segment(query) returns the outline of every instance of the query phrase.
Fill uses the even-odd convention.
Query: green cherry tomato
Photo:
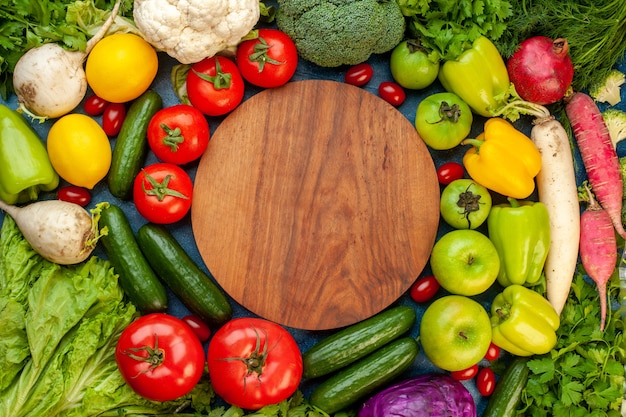
[[[436,93],[429,96],[422,100],[418,106],[416,113],[415,125],[418,133],[427,145],[436,150],[446,150],[451,149],[460,144],[469,134],[472,126],[473,116],[470,108],[460,97],[453,93],[447,92],[442,93]]]
[[[417,40],[411,39],[402,42],[395,47],[391,54],[390,61],[390,68],[392,76],[397,83],[404,88],[417,90],[426,88],[434,82],[438,75],[439,69],[439,61],[433,62]]]
[[[475,229],[481,225],[487,218],[492,206],[492,199],[488,190],[483,186],[470,179],[459,179],[453,181],[444,188],[441,195],[440,204],[441,215],[445,222],[456,229]]]

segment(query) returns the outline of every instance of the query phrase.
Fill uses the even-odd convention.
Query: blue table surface
[[[159,71],[151,88],[162,96],[164,107],[180,103],[170,82],[170,73],[172,66],[178,63],[165,54],[159,52]],[[135,232],[146,220],[138,214],[131,201],[121,201],[110,194],[105,181],[101,181],[92,191],[92,201],[87,208],[91,208],[98,202],[107,201],[120,206],[127,216]],[[167,227],[195,262],[206,272],[210,274],[200,255],[195,243],[189,215],[180,222]],[[348,67],[330,68],[322,68],[301,59],[293,80],[320,79],[342,81]],[[440,83],[436,82],[425,90],[407,90],[407,100],[397,109],[411,122],[415,122],[415,112],[420,101],[427,96],[436,92],[444,91]],[[393,81],[388,65],[389,54],[373,55],[369,60],[374,69],[374,77],[362,88],[376,95],[378,86],[382,81]],[[288,328],[304,352],[315,342],[332,333],[332,331],[310,331]],[[462,156],[467,148],[461,146],[445,151],[430,150],[436,167],[448,161],[461,162]],[[431,372],[443,372],[436,368],[421,351],[416,361],[403,377]],[[179,317],[189,314],[187,309],[170,291],[168,312]],[[472,394],[477,405],[478,415],[482,413],[487,402],[477,391],[473,381],[467,381],[463,383]],[[419,320],[428,305],[414,303],[406,293],[393,305],[408,305],[414,308]],[[488,309],[492,298],[498,289],[496,284],[493,288],[474,298]],[[53,120],[40,124],[33,121],[32,125],[44,141]],[[481,117],[475,117],[470,137],[474,137],[482,132],[485,119]],[[231,299],[235,317],[254,316],[249,311]],[[514,126],[529,135],[531,126],[529,117],[522,117]],[[579,182],[583,180],[585,176],[579,156],[575,150],[575,160]],[[208,118],[211,132],[215,132],[222,118]],[[303,380],[301,388],[305,395],[311,390],[315,382]],[[260,89],[247,84],[245,100],[258,92]],[[197,161],[184,167],[193,179],[197,168]],[[0,101],[12,108],[17,108],[16,96],[12,96],[6,101]],[[440,222],[438,237],[452,229],[444,223]],[[626,108],[626,88],[622,88],[622,102],[617,107],[623,110]],[[415,337],[419,336],[419,321],[411,328],[411,335]],[[147,156],[146,165],[158,162],[155,156],[151,153]],[[618,147],[619,156],[626,154],[626,143],[621,143]],[[95,255],[107,258],[101,248],[96,248]],[[54,192],[41,195],[42,199],[55,198]],[[622,62],[617,69],[626,72],[626,62]],[[420,276],[431,274],[428,264]],[[83,112],[81,105],[74,112]],[[445,294],[445,290],[440,290],[438,297]],[[0,212],[0,223],[5,214]],[[115,145],[115,139],[111,140],[111,147]],[[600,108],[604,109],[605,105],[599,104]],[[486,361],[481,365],[489,365]]]

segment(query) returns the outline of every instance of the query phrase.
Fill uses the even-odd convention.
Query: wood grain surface
[[[280,88],[265,90],[246,101],[226,118],[214,132],[196,173],[191,218],[194,235],[200,253],[209,271],[232,298],[255,314],[289,327],[311,330],[333,329],[355,323],[379,312],[397,300],[416,279],[426,264],[435,239],[439,218],[439,187],[434,164],[426,147],[413,126],[398,110],[374,95],[359,88],[333,81],[308,80],[292,82]]]

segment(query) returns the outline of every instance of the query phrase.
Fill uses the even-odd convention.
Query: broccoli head
[[[617,143],[625,139],[626,139],[626,112],[615,108],[611,108],[604,111],[602,115],[610,135],[614,147],[617,147]]]
[[[612,105],[618,104],[621,100],[620,86],[626,82],[626,75],[618,70],[616,69],[611,69],[604,78],[603,82],[594,85],[590,87],[590,94],[597,102],[606,102]]]
[[[403,39],[406,26],[404,17],[396,0],[278,0],[278,11],[276,15],[277,26],[293,39],[302,58],[323,67],[336,67],[342,65],[354,65],[365,61],[373,54],[383,53],[392,49]]]

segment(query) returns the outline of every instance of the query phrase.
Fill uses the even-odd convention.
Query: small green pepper
[[[499,204],[492,207],[487,220],[488,234],[496,249],[500,258],[500,270],[497,278],[499,283],[505,287],[512,284],[525,285],[536,285],[540,279],[547,256],[550,244],[550,224],[548,210],[542,202],[518,201],[509,197],[509,204]]]
[[[495,46],[487,37],[481,36],[475,40],[470,48],[461,53],[457,59],[445,62],[441,67],[438,76],[441,83],[446,90],[454,93],[461,97],[476,114],[487,117],[494,116],[496,112],[506,104],[509,97],[510,81],[504,60]]]
[[[0,199],[9,204],[24,203],[37,199],[40,191],[52,191],[59,185],[59,177],[51,164],[44,144],[35,131],[20,114],[4,105],[0,104]]]
[[[507,287],[494,298],[491,307],[492,342],[501,348],[514,355],[521,356],[528,356],[548,353],[557,343],[556,331],[560,324],[559,316],[547,299],[535,291],[520,285],[514,284]]]

